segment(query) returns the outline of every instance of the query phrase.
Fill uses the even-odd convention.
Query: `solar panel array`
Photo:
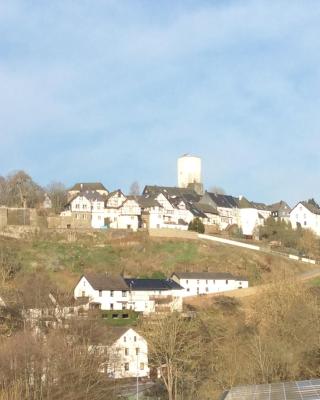
[[[320,400],[320,378],[311,380],[277,383],[257,385],[240,386],[232,388],[226,395],[225,400]]]

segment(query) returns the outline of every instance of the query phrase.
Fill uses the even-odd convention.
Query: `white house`
[[[101,371],[107,373],[109,377],[116,379],[131,378],[142,378],[149,377],[150,372],[148,362],[148,344],[144,338],[132,328],[120,327],[109,327],[103,344],[96,346],[91,346],[91,349],[95,347],[106,355],[106,361],[101,367]]]
[[[136,232],[140,226],[141,216],[141,209],[137,201],[133,198],[131,196],[127,196],[127,198],[124,202],[119,208],[118,225],[118,229],[131,229]]]
[[[312,230],[315,234],[320,236],[320,207],[318,203],[313,199],[306,201],[301,201],[291,210],[290,215],[290,221],[292,225],[293,229],[297,229],[299,227],[304,229],[308,229]]]
[[[89,297],[89,304],[94,304],[103,310],[129,310],[129,309],[147,314],[152,312],[171,311],[182,311],[182,300],[181,295],[182,287],[174,281],[170,279],[144,279],[124,278],[120,276],[111,276],[105,273],[98,274],[87,274],[82,276],[74,289],[74,297],[77,299],[83,297]]]
[[[264,224],[265,219],[264,218],[259,212],[256,208],[241,208],[238,210],[239,216],[239,220],[238,224],[242,231],[243,235],[248,236],[253,236],[256,229],[256,228]]]
[[[182,296],[184,297],[191,296],[214,293],[224,292],[237,289],[246,288],[249,286],[248,280],[245,278],[236,277],[229,273],[199,272],[178,272],[172,274],[171,279],[178,283],[179,285],[183,287]]]
[[[88,191],[93,192],[97,192],[102,195],[104,196],[108,195],[108,191],[102,183],[98,182],[94,182],[92,183],[77,183],[72,187],[68,190],[68,200],[69,200],[74,197],[77,193]]]
[[[65,207],[65,209],[60,215],[65,216],[71,215],[78,219],[88,220],[89,225],[93,228],[101,228],[105,225],[104,214],[104,208],[105,196],[100,194],[96,191],[85,191],[77,193],[73,198],[71,198]]]

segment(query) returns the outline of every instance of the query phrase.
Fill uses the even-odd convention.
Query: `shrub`
[[[197,217],[198,218],[195,218],[189,223],[188,228],[189,231],[194,231],[199,233],[203,233],[205,232],[205,228],[203,223],[202,223],[201,219]]]

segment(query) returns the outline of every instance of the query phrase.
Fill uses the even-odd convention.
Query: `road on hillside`
[[[184,298],[184,304],[188,304],[192,305],[198,303],[205,302],[209,298],[213,298],[222,295],[237,298],[241,298],[256,295],[260,291],[269,287],[272,284],[262,284],[264,285],[255,286],[247,288],[238,289],[230,291],[221,292],[208,294],[201,296],[192,296]],[[302,273],[296,276],[297,280],[306,281],[320,276],[320,267],[315,269]]]

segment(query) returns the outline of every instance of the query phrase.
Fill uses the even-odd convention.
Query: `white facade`
[[[106,361],[102,366],[101,371],[108,374],[108,376],[115,379],[134,378],[140,378],[149,377],[150,371],[148,363],[148,346],[146,340],[133,329],[129,328],[118,337],[115,342],[108,346],[99,345],[98,350],[106,355]]]
[[[182,290],[134,290],[130,290],[130,288],[122,290],[95,290],[85,276],[83,276],[74,289],[74,298],[89,297],[89,303],[99,303],[102,310],[133,310],[137,312],[141,312],[147,314],[158,311],[182,311],[182,299],[181,294]]]
[[[184,288],[182,292],[183,297],[209,294],[214,293],[224,292],[249,287],[248,280],[240,278],[240,279],[234,277],[230,274],[215,274],[209,275],[204,278],[201,277],[201,273],[193,276],[187,273],[183,274],[174,273],[171,278]]]
[[[260,214],[258,210],[254,208],[241,208],[243,209],[239,209],[239,220],[238,224],[239,226],[242,230],[243,235],[249,236],[253,235],[257,227],[263,225],[264,223],[264,219]]]
[[[290,221],[294,230],[299,226],[304,229],[309,229],[313,231],[316,235],[320,236],[320,209],[318,214],[311,211],[301,202],[300,202],[291,210],[290,215]]]
[[[184,155],[178,159],[177,165],[178,171],[178,187],[182,188],[186,188],[191,183],[202,183],[201,172],[201,158],[189,155]]]

